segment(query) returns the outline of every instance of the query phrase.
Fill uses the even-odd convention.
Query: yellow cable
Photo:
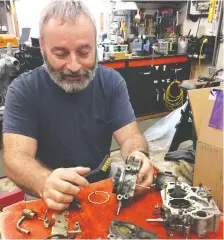
[[[167,109],[172,110],[174,110],[182,106],[183,104],[184,96],[183,91],[184,90],[180,89],[180,94],[177,96],[173,96],[170,92],[170,90],[173,84],[177,84],[179,82],[177,81],[173,81],[167,88],[166,92],[165,101],[165,102]]]

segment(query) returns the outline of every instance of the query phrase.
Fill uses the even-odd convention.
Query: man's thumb
[[[74,168],[75,170],[79,175],[83,175],[89,172],[91,169],[87,167],[78,167]]]

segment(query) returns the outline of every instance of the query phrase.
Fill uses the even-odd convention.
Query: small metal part
[[[31,220],[35,218],[36,216],[37,218],[37,213],[31,209],[23,209],[22,214],[22,216],[17,223],[17,230],[23,233],[28,234],[30,233],[30,230],[25,229],[21,227],[22,222],[25,220]]]
[[[49,228],[51,226],[51,222],[53,222],[48,220],[50,219],[45,219],[43,223],[45,228]]]
[[[42,218],[38,217],[39,220],[43,221],[43,224],[45,228],[49,228],[51,225],[53,221],[53,219],[49,220],[47,216],[48,212],[49,212],[49,208],[47,208],[44,214],[44,217]]]
[[[118,204],[117,212],[116,215],[119,215],[120,210],[122,206],[122,201],[119,201]]]
[[[108,235],[109,236],[107,236],[109,240],[122,239],[158,239],[158,236],[153,232],[148,231],[138,226],[133,223],[129,222],[125,222],[116,220],[112,220]]]
[[[75,222],[73,228],[74,229],[73,233],[80,234],[82,233],[82,231],[80,227],[80,223],[79,222]],[[68,232],[71,233],[71,231]]]
[[[109,200],[111,196],[108,192],[102,191],[93,191],[95,192],[91,192],[88,196],[88,201],[94,204],[98,205],[103,204],[109,201]],[[101,202],[97,202],[92,200],[91,197],[93,194],[102,194],[102,193],[107,195],[107,199]]]
[[[51,236],[54,235],[63,235],[65,238],[68,237],[68,221],[65,217],[64,214],[54,214],[52,217],[52,219],[55,219],[55,223],[53,227],[52,225]]]
[[[166,232],[166,235],[170,238],[171,238],[175,235],[172,233]]]
[[[186,235],[186,239],[188,239],[188,237],[190,234],[190,224],[186,224],[184,227],[184,230]]]
[[[159,205],[158,202],[155,206],[156,209],[158,209],[162,207],[162,205]]]
[[[136,186],[141,187],[147,189],[151,189],[151,187],[147,187],[139,184],[136,184]]]
[[[22,223],[26,218],[25,216],[22,216],[17,223],[17,230],[23,233],[28,234],[30,233],[30,231],[26,229],[25,229],[20,226]]]
[[[165,219],[161,218],[156,218],[158,219],[146,219],[147,222],[165,222]]]

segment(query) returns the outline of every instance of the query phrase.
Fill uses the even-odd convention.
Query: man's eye
[[[65,52],[61,52],[63,53],[55,53],[55,57],[56,56],[60,58],[65,57],[69,54]]]
[[[79,55],[85,57],[87,57],[89,53],[90,52],[79,52]]]

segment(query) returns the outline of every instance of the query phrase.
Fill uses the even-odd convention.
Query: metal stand
[[[190,104],[188,100],[186,106],[181,112],[181,116],[182,115],[179,122],[176,126],[176,131],[167,154],[166,154],[164,159],[168,161],[170,160],[173,161],[182,159],[187,161],[191,163],[194,163],[195,158],[196,142],[196,135],[193,123],[193,118],[191,112]],[[187,152],[177,151],[181,143],[188,140],[192,140],[193,142],[193,150]]]

